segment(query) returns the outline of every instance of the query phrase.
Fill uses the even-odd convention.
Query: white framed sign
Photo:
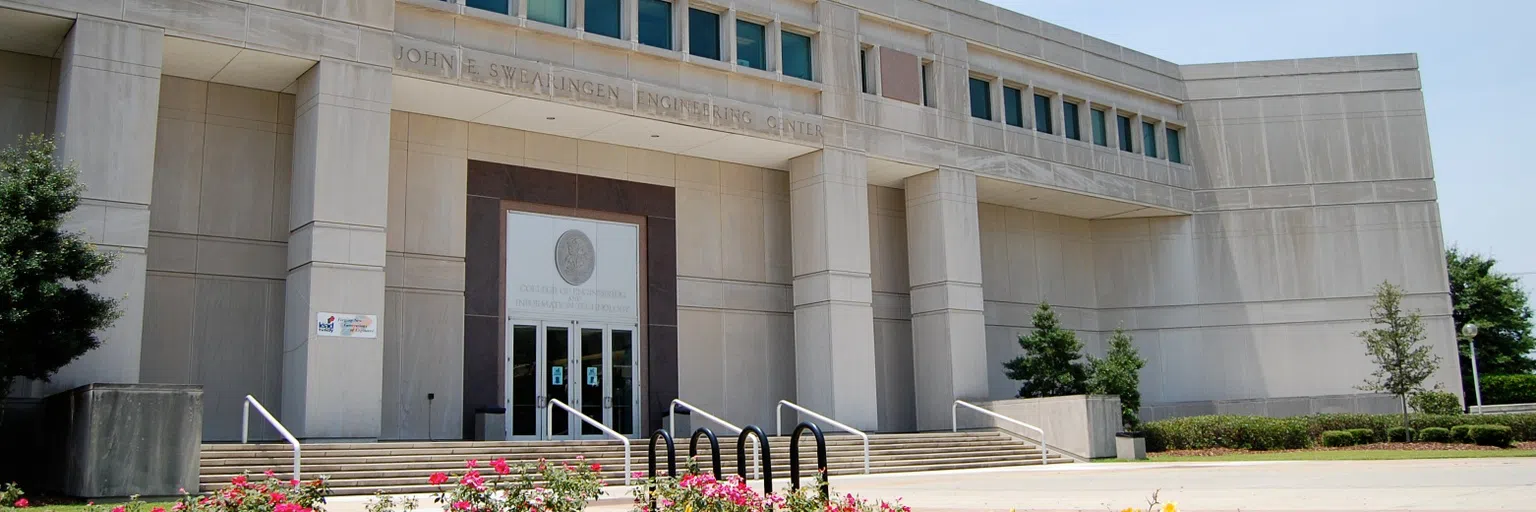
[[[633,224],[512,211],[507,214],[506,290],[508,315],[512,317],[617,321],[632,323],[638,319],[638,301],[639,227]]]
[[[364,338],[372,339],[377,337],[377,315],[350,314],[323,312],[317,312],[316,331],[319,336]]]

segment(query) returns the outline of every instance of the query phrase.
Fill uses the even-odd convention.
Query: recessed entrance
[[[506,402],[508,439],[559,439],[602,438],[603,431],[549,402],[554,399],[626,436],[635,436],[640,419],[640,352],[642,344],[638,322],[639,241],[640,227],[636,224],[508,210],[506,229]]]

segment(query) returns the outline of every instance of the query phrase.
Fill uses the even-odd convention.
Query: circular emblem
[[[570,229],[560,235],[555,246],[555,264],[557,272],[564,281],[573,286],[579,286],[591,278],[595,267],[595,260],[594,247],[588,236],[582,231],[575,229]]]

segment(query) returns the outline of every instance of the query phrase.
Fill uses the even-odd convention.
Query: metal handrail
[[[1004,420],[1039,433],[1040,439],[1040,446],[1042,453],[1042,465],[1048,464],[1048,446],[1047,448],[1045,432],[1041,429],[1032,425],[1023,422],[960,400],[956,400],[952,406],[952,431],[958,432],[957,414],[958,406],[962,405],[995,418]]]
[[[680,399],[675,399],[670,402],[668,409],[669,423],[669,429],[674,438],[676,437],[676,428],[677,406],[681,405],[689,410],[689,415],[698,414],[726,428],[731,429],[732,433],[738,435],[744,430],[740,427],[734,425]],[[760,459],[760,448],[758,443],[753,444],[754,467],[759,468],[754,470],[755,478],[761,478]]]
[[[788,406],[797,411],[827,423],[861,438],[863,442],[864,470],[865,475],[870,473],[870,447],[869,436],[863,432],[825,416],[786,400],[780,400],[775,409],[775,436],[782,436],[781,423],[781,414],[783,406]]]
[[[248,443],[249,417],[250,406],[254,405],[258,411],[293,447],[294,458],[292,479],[296,481],[301,480],[301,449],[299,441],[251,395],[246,395],[243,405],[242,420],[242,437],[241,444]]]
[[[624,446],[624,477],[625,485],[629,485],[631,477],[631,442],[627,437],[615,431],[598,421],[586,415],[557,399],[550,398],[546,401],[565,410],[600,430],[605,434],[622,442]],[[554,409],[548,409],[546,437],[550,436],[554,429]]]

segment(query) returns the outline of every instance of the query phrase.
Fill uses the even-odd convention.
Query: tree
[[[1515,277],[1494,270],[1495,259],[1472,253],[1464,253],[1453,247],[1446,252],[1456,333],[1470,320],[1480,327],[1475,340],[1479,370],[1482,375],[1523,374],[1536,371],[1536,360],[1530,356],[1536,348],[1536,338],[1532,334],[1532,310],[1528,304],[1528,297]],[[1458,336],[1460,366],[1462,371],[1464,396],[1474,396],[1469,341]]]
[[[1088,356],[1088,392],[1096,394],[1118,395],[1120,399],[1123,426],[1128,429],[1135,429],[1139,424],[1139,407],[1140,403],[1139,382],[1139,371],[1145,367],[1146,361],[1142,359],[1132,343],[1132,338],[1118,327],[1110,337],[1110,346],[1104,359]]]
[[[1397,395],[1403,406],[1403,425],[1408,426],[1408,412],[1407,395],[1424,389],[1422,384],[1437,370],[1440,358],[1432,353],[1429,345],[1420,343],[1426,339],[1419,311],[1404,312],[1401,306],[1402,289],[1388,282],[1384,282],[1376,288],[1376,297],[1370,311],[1371,321],[1379,327],[1357,333],[1365,345],[1367,353],[1378,367],[1359,389],[1367,391],[1381,392]]]
[[[1082,394],[1086,392],[1087,372],[1084,364],[1080,361],[1082,345],[1072,331],[1061,328],[1056,316],[1047,303],[1042,302],[1033,316],[1032,323],[1034,331],[1027,335],[1019,335],[1018,342],[1026,354],[1004,363],[1005,373],[1011,379],[1021,382],[1018,398],[1033,398]]]
[[[36,135],[22,139],[18,145],[0,150],[0,398],[4,398],[15,378],[47,380],[55,371],[100,343],[95,333],[113,323],[118,314],[115,301],[90,292],[84,284],[96,281],[112,269],[113,257],[99,252],[79,234],[61,231],[62,221],[76,208],[83,187],[76,181],[77,173],[73,165],[62,165],[54,159],[55,145],[50,139]]]

